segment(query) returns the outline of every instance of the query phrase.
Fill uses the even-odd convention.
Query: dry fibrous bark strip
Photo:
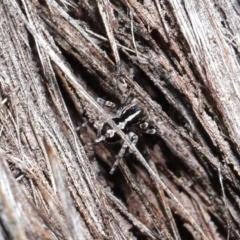
[[[60,224],[68,223],[70,217],[66,211],[73,203],[79,217],[79,224],[86,239],[131,239],[141,237],[153,239],[184,239],[185,234],[190,234],[193,239],[239,239],[239,157],[238,110],[239,106],[238,85],[239,68],[238,64],[239,42],[235,34],[239,29],[235,22],[229,19],[230,14],[237,19],[238,15],[235,4],[220,1],[214,5],[209,1],[184,2],[172,1],[81,1],[77,3],[69,1],[39,1],[22,0],[20,5],[17,1],[2,1],[0,6],[3,19],[1,23],[1,129],[3,159],[7,159],[18,183],[12,178],[8,178],[25,191],[26,195],[48,227],[44,231],[60,238],[79,239],[77,233]],[[147,135],[140,138],[145,149],[138,150],[115,124],[108,113],[98,105],[95,99],[100,96],[122,102],[121,84],[123,79],[134,97],[140,100],[146,106],[157,133],[151,140]],[[107,121],[122,138],[142,165],[138,166],[136,161],[118,164],[121,172],[110,178],[101,164],[105,162],[110,167],[114,160],[114,148],[109,145],[102,144],[100,153],[95,146],[96,158],[89,159],[75,130],[86,119],[91,122],[101,119]],[[56,154],[57,160],[51,168],[43,142],[44,137]],[[66,181],[67,188],[62,188],[59,194],[56,182],[62,179],[51,172],[56,168]],[[94,142],[94,135],[88,125],[86,132],[90,141]],[[23,238],[33,238],[22,223]],[[58,196],[68,196],[68,190],[74,203],[66,201]],[[113,194],[106,190],[107,184],[114,189]],[[156,194],[159,199],[159,203],[153,199]],[[7,176],[11,174],[3,165]],[[119,74],[119,60],[121,64],[121,74]],[[0,193],[6,199],[6,192]],[[37,238],[43,238],[39,231]],[[71,107],[71,100],[76,107]],[[121,204],[118,197],[124,200]],[[118,182],[119,175],[122,183]]]
[[[57,137],[60,137],[58,133],[56,137],[54,134],[50,134],[50,131],[54,133],[57,129],[62,129],[58,127],[60,126],[50,126],[55,124],[54,123],[52,118],[53,118],[52,113],[54,116],[54,113],[49,111],[50,109],[51,108],[47,108],[48,104],[44,103],[45,108],[43,109],[43,105],[41,102],[40,106],[42,109],[40,109],[41,114],[36,112],[37,109],[33,110],[33,108],[28,109],[27,107],[26,106],[27,111],[25,113],[30,115],[30,118],[26,117],[31,123],[32,120],[33,124],[32,125],[37,133],[35,136],[41,134],[36,130],[40,127],[46,131],[45,134],[48,136],[53,137],[53,140],[58,151],[58,154],[66,160],[62,161],[67,165],[66,168],[68,169],[70,176],[68,177],[73,178],[75,179],[72,180],[76,183],[72,186],[75,186],[78,190],[74,192],[72,188],[72,193],[76,192],[75,193],[75,194],[76,201],[80,206],[76,206],[79,210],[82,208],[83,214],[88,222],[91,220],[90,216],[93,215],[97,216],[97,208],[94,209],[95,214],[91,214],[92,208],[90,211],[90,215],[88,210],[86,213],[86,208],[87,210],[89,205],[92,201],[91,198],[94,198],[94,193],[92,188],[90,193],[87,188],[86,190],[85,184],[81,184],[80,180],[84,180],[81,176],[83,175],[84,171],[79,172],[80,168],[79,166],[74,166],[76,167],[70,166],[74,163],[69,162],[74,159],[74,155],[78,153],[76,151],[81,145],[79,141],[75,147],[75,152],[70,154],[69,155],[70,151],[67,147],[69,145],[67,140],[66,138],[65,143],[61,143],[61,140]],[[84,195],[80,194],[81,198],[83,197],[83,202],[88,205],[83,208],[81,206],[79,197],[76,196],[77,195],[79,194],[79,189],[80,189],[86,193]],[[38,177],[39,180],[43,181],[47,180],[46,179],[43,174],[43,172],[40,168],[40,174]],[[33,163],[30,163],[30,166],[34,167],[35,176],[40,166],[35,166],[33,161]],[[92,228],[92,232],[95,227],[101,229],[101,226],[97,223],[96,222]],[[31,102],[32,103],[30,97],[30,95],[26,100],[21,102],[23,103],[27,103],[27,101]],[[35,139],[34,138],[32,139],[34,140],[30,139],[28,141],[31,145],[31,147],[33,147],[32,143],[33,143]],[[73,145],[74,141],[77,141],[77,137],[75,135],[75,139],[69,140],[72,141],[71,148]],[[101,239],[101,234],[95,233],[97,239]],[[43,113],[44,111],[44,118],[45,119],[39,119],[39,118]],[[78,157],[78,161],[74,161],[76,162],[73,164],[77,164],[80,159],[82,159],[82,157]],[[99,197],[95,195],[95,200],[99,201]],[[24,87],[20,90],[26,90],[28,93],[28,89]],[[27,123],[21,123],[22,127],[23,125],[29,126]],[[39,142],[41,148],[42,135],[41,138]],[[78,171],[78,173],[74,172],[73,169],[79,170]],[[89,176],[85,176],[88,180],[91,179]],[[43,124],[49,124],[48,127],[47,127]],[[71,131],[76,135],[75,130]],[[28,63],[30,63],[30,59],[27,59]],[[18,106],[18,111],[20,111],[20,106]],[[40,120],[40,126],[39,124],[37,120]],[[42,95],[42,99],[37,99],[40,100],[44,100]],[[48,121],[48,117],[52,120]],[[46,181],[44,185],[48,185]],[[92,225],[92,221],[88,224]],[[62,141],[65,138],[61,137]],[[64,150],[65,154],[61,151]],[[46,168],[46,173],[48,173],[47,169]],[[53,193],[52,190],[48,191]],[[76,181],[76,177],[77,177],[78,181]],[[100,230],[94,230],[97,232]],[[72,176],[70,175],[76,175],[76,176]],[[29,79],[29,81],[31,80],[33,79]],[[6,86],[2,86],[3,88]],[[47,110],[49,112],[45,112]],[[59,131],[59,133],[61,132],[63,131]],[[54,187],[53,185],[53,189],[54,191]],[[83,196],[87,196],[87,198],[85,197]],[[14,56],[14,54],[11,55]],[[34,71],[37,72],[37,70]],[[91,229],[91,227],[88,228]],[[59,100],[58,103],[60,102]],[[44,149],[43,152],[44,154]]]

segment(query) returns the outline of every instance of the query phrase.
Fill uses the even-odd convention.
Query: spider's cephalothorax
[[[138,140],[138,135],[142,133],[155,134],[156,130],[152,127],[150,127],[148,121],[147,123],[148,117],[148,113],[145,107],[141,103],[137,101],[129,104],[117,112],[117,116],[113,117],[112,119],[115,123],[127,136],[131,142],[135,145]],[[122,139],[108,123],[103,123],[98,130],[100,136],[95,142],[105,141],[108,143],[114,143],[118,142]],[[118,164],[119,160],[123,157],[127,150],[127,145],[128,144],[124,143],[117,157],[117,159],[112,168],[110,172],[112,174],[115,170]],[[99,100],[98,98],[98,102],[104,103],[104,100]],[[109,101],[107,101],[107,102],[109,106]]]

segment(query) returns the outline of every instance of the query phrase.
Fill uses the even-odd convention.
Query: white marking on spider
[[[135,113],[129,116],[129,117],[124,120],[124,122],[120,122],[118,125],[118,126],[120,129],[124,129],[127,123],[129,122],[137,116],[141,111],[140,109],[139,111],[138,111]]]
[[[109,129],[108,131],[107,129],[106,137],[108,138],[112,138],[115,134],[115,130],[111,129]]]
[[[102,141],[105,141],[106,139],[106,138],[103,134],[102,136],[94,141],[97,143],[98,143]]]

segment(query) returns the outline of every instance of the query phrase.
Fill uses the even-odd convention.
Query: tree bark
[[[0,171],[0,239],[195,239],[240,239],[240,162],[240,121],[239,117],[240,107],[239,55],[240,43],[238,22],[240,10],[239,2],[218,1],[134,0],[82,0],[78,1],[48,0],[1,0],[0,5],[1,22],[0,27],[0,134],[1,138]],[[120,127],[115,117],[133,102],[144,110],[142,122],[147,122],[151,131],[157,130],[155,134],[149,134],[141,126]],[[101,126],[107,126],[122,139],[115,144],[95,141],[103,134]],[[123,145],[124,153],[113,174],[109,173]],[[117,109],[111,109],[100,103],[99,98],[115,103]],[[136,146],[131,140],[129,132],[133,132],[139,137]]]

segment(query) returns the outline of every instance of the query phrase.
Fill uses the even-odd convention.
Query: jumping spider
[[[128,104],[127,104],[117,111],[117,113],[112,119],[115,123],[127,136],[132,143],[136,145],[138,140],[138,136],[142,133],[151,134],[155,134],[156,130],[152,127],[150,125],[148,121],[148,112],[141,102],[135,99],[134,99]],[[108,143],[116,143],[122,140],[121,138],[115,131],[108,123],[103,123],[99,124],[99,123],[94,126],[98,128],[98,134],[99,138],[94,141],[99,142],[104,141]],[[109,174],[113,174],[119,162],[125,154],[128,148],[127,144],[124,142],[118,154],[117,159],[113,165]],[[97,101],[101,104],[111,108],[115,108],[115,104],[111,102],[98,98]]]

